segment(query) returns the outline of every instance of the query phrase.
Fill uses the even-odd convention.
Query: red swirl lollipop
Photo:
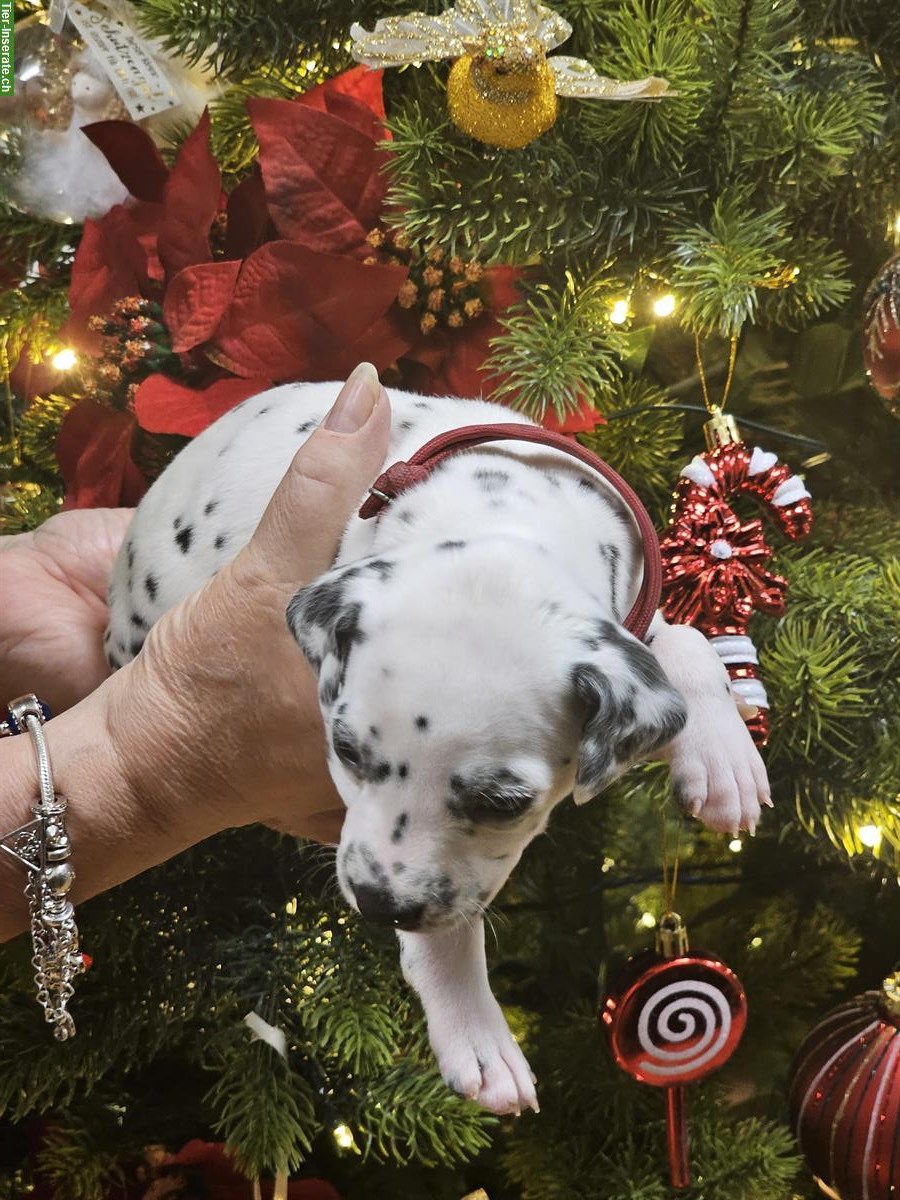
[[[660,924],[660,950],[645,952],[630,959],[616,988],[607,995],[600,1015],[617,1065],[640,1082],[667,1089],[667,1117],[670,1173],[673,1188],[689,1187],[688,1135],[684,1087],[723,1066],[731,1057],[743,1034],[747,1016],[746,998],[738,977],[721,960],[703,951],[689,951],[684,927],[678,914],[667,913]]]

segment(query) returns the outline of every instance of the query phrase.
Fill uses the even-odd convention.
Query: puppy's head
[[[684,723],[684,705],[644,646],[611,622],[583,615],[591,601],[573,602],[571,589],[547,599],[555,571],[529,544],[512,539],[485,538],[363,560],[332,571],[296,594],[288,609],[288,624],[318,677],[332,777],[348,809],[338,854],[338,878],[347,900],[367,918],[402,929],[426,929],[477,915],[495,896],[528,843],[545,828],[551,809],[573,791],[579,803],[595,795],[633,762],[672,739]]]

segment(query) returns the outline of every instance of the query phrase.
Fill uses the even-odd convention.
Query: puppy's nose
[[[354,884],[352,886],[359,910],[362,916],[373,922],[409,931],[417,929],[420,925],[424,909],[424,904],[412,905],[402,903],[387,889],[366,884]]]

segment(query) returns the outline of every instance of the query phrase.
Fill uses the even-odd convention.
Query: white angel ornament
[[[417,12],[379,20],[371,33],[355,23],[351,28],[353,58],[371,67],[399,66],[449,58],[454,59],[447,87],[450,116],[464,132],[488,144],[514,150],[526,145],[552,126],[558,114],[558,96],[583,98],[654,101],[672,93],[666,80],[655,76],[635,81],[618,81],[599,75],[586,60],[548,53],[569,38],[573,29],[563,18],[535,0],[458,0],[455,6],[436,17]]]

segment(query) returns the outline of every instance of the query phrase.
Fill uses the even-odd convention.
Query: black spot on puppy
[[[173,522],[173,526],[176,531],[180,529],[182,524],[182,519],[180,516],[175,518]]]
[[[375,725],[370,725],[369,730],[370,735],[377,740],[380,736],[380,732]]]
[[[399,428],[404,431],[411,431],[414,427],[414,423],[408,420],[405,420],[399,423]]]
[[[458,549],[465,547],[466,543],[464,540],[448,540],[438,544],[437,549],[442,550]]]
[[[133,571],[135,556],[132,544],[130,542],[126,544],[126,551],[127,563],[129,572]]]
[[[408,508],[397,513],[397,517],[400,522],[406,524],[412,524],[414,521],[414,512]]]
[[[415,726],[421,730],[426,730],[429,726],[429,717],[422,715],[415,717]]]
[[[601,556],[608,565],[610,580],[611,607],[616,620],[620,619],[620,609],[618,599],[618,581],[620,557],[620,552],[617,546],[605,543],[601,543],[598,548]]]
[[[143,643],[143,639],[136,639],[131,642],[130,648],[132,656],[136,656],[140,651],[142,647]]]
[[[577,486],[582,490],[596,494],[599,493],[599,487],[591,480],[581,477],[583,478],[579,478]]]
[[[365,635],[360,625],[360,618],[362,606],[359,602],[344,608],[333,626],[333,637],[335,654],[341,664],[345,664],[348,660],[353,647],[365,641]]]
[[[309,420],[297,426],[296,430],[297,434],[304,434],[310,431],[317,423],[315,420]]]
[[[377,575],[381,580],[385,581],[391,577],[395,567],[395,563],[382,559],[374,559],[365,566],[367,570]]]
[[[406,779],[408,775],[409,769],[408,764],[404,762],[399,764],[397,770],[399,779]]]
[[[427,411],[431,411],[431,407],[429,403],[425,401],[417,401],[414,405],[415,408]]]
[[[148,596],[151,600],[155,600],[158,592],[158,582],[155,576],[151,574],[147,574],[144,581],[144,586]]]
[[[218,505],[218,500],[209,500],[204,507],[204,514],[207,516],[211,515]]]
[[[223,549],[228,539],[227,535],[223,534],[216,535],[214,542],[214,548],[218,550]]]
[[[509,474],[505,471],[493,469],[480,468],[474,472],[474,477],[481,485],[486,492],[493,492],[502,489],[509,481]]]
[[[137,613],[132,613],[130,619],[132,625],[136,628],[144,632],[146,632],[149,628],[149,624]]]
[[[261,416],[265,414],[270,410],[270,406],[267,405],[259,409],[256,415]]]
[[[406,869],[405,863],[397,861],[392,864],[392,869],[395,874],[402,874]]]
[[[392,842],[397,843],[401,841],[408,826],[409,820],[409,814],[406,812],[401,812],[396,820],[391,835]]]
[[[340,672],[336,672],[323,679],[320,684],[319,691],[319,697],[322,704],[328,706],[332,704],[337,697],[340,689]]]
[[[187,554],[191,546],[193,535],[193,530],[191,526],[186,526],[176,534],[175,541],[178,545],[182,553]]]

